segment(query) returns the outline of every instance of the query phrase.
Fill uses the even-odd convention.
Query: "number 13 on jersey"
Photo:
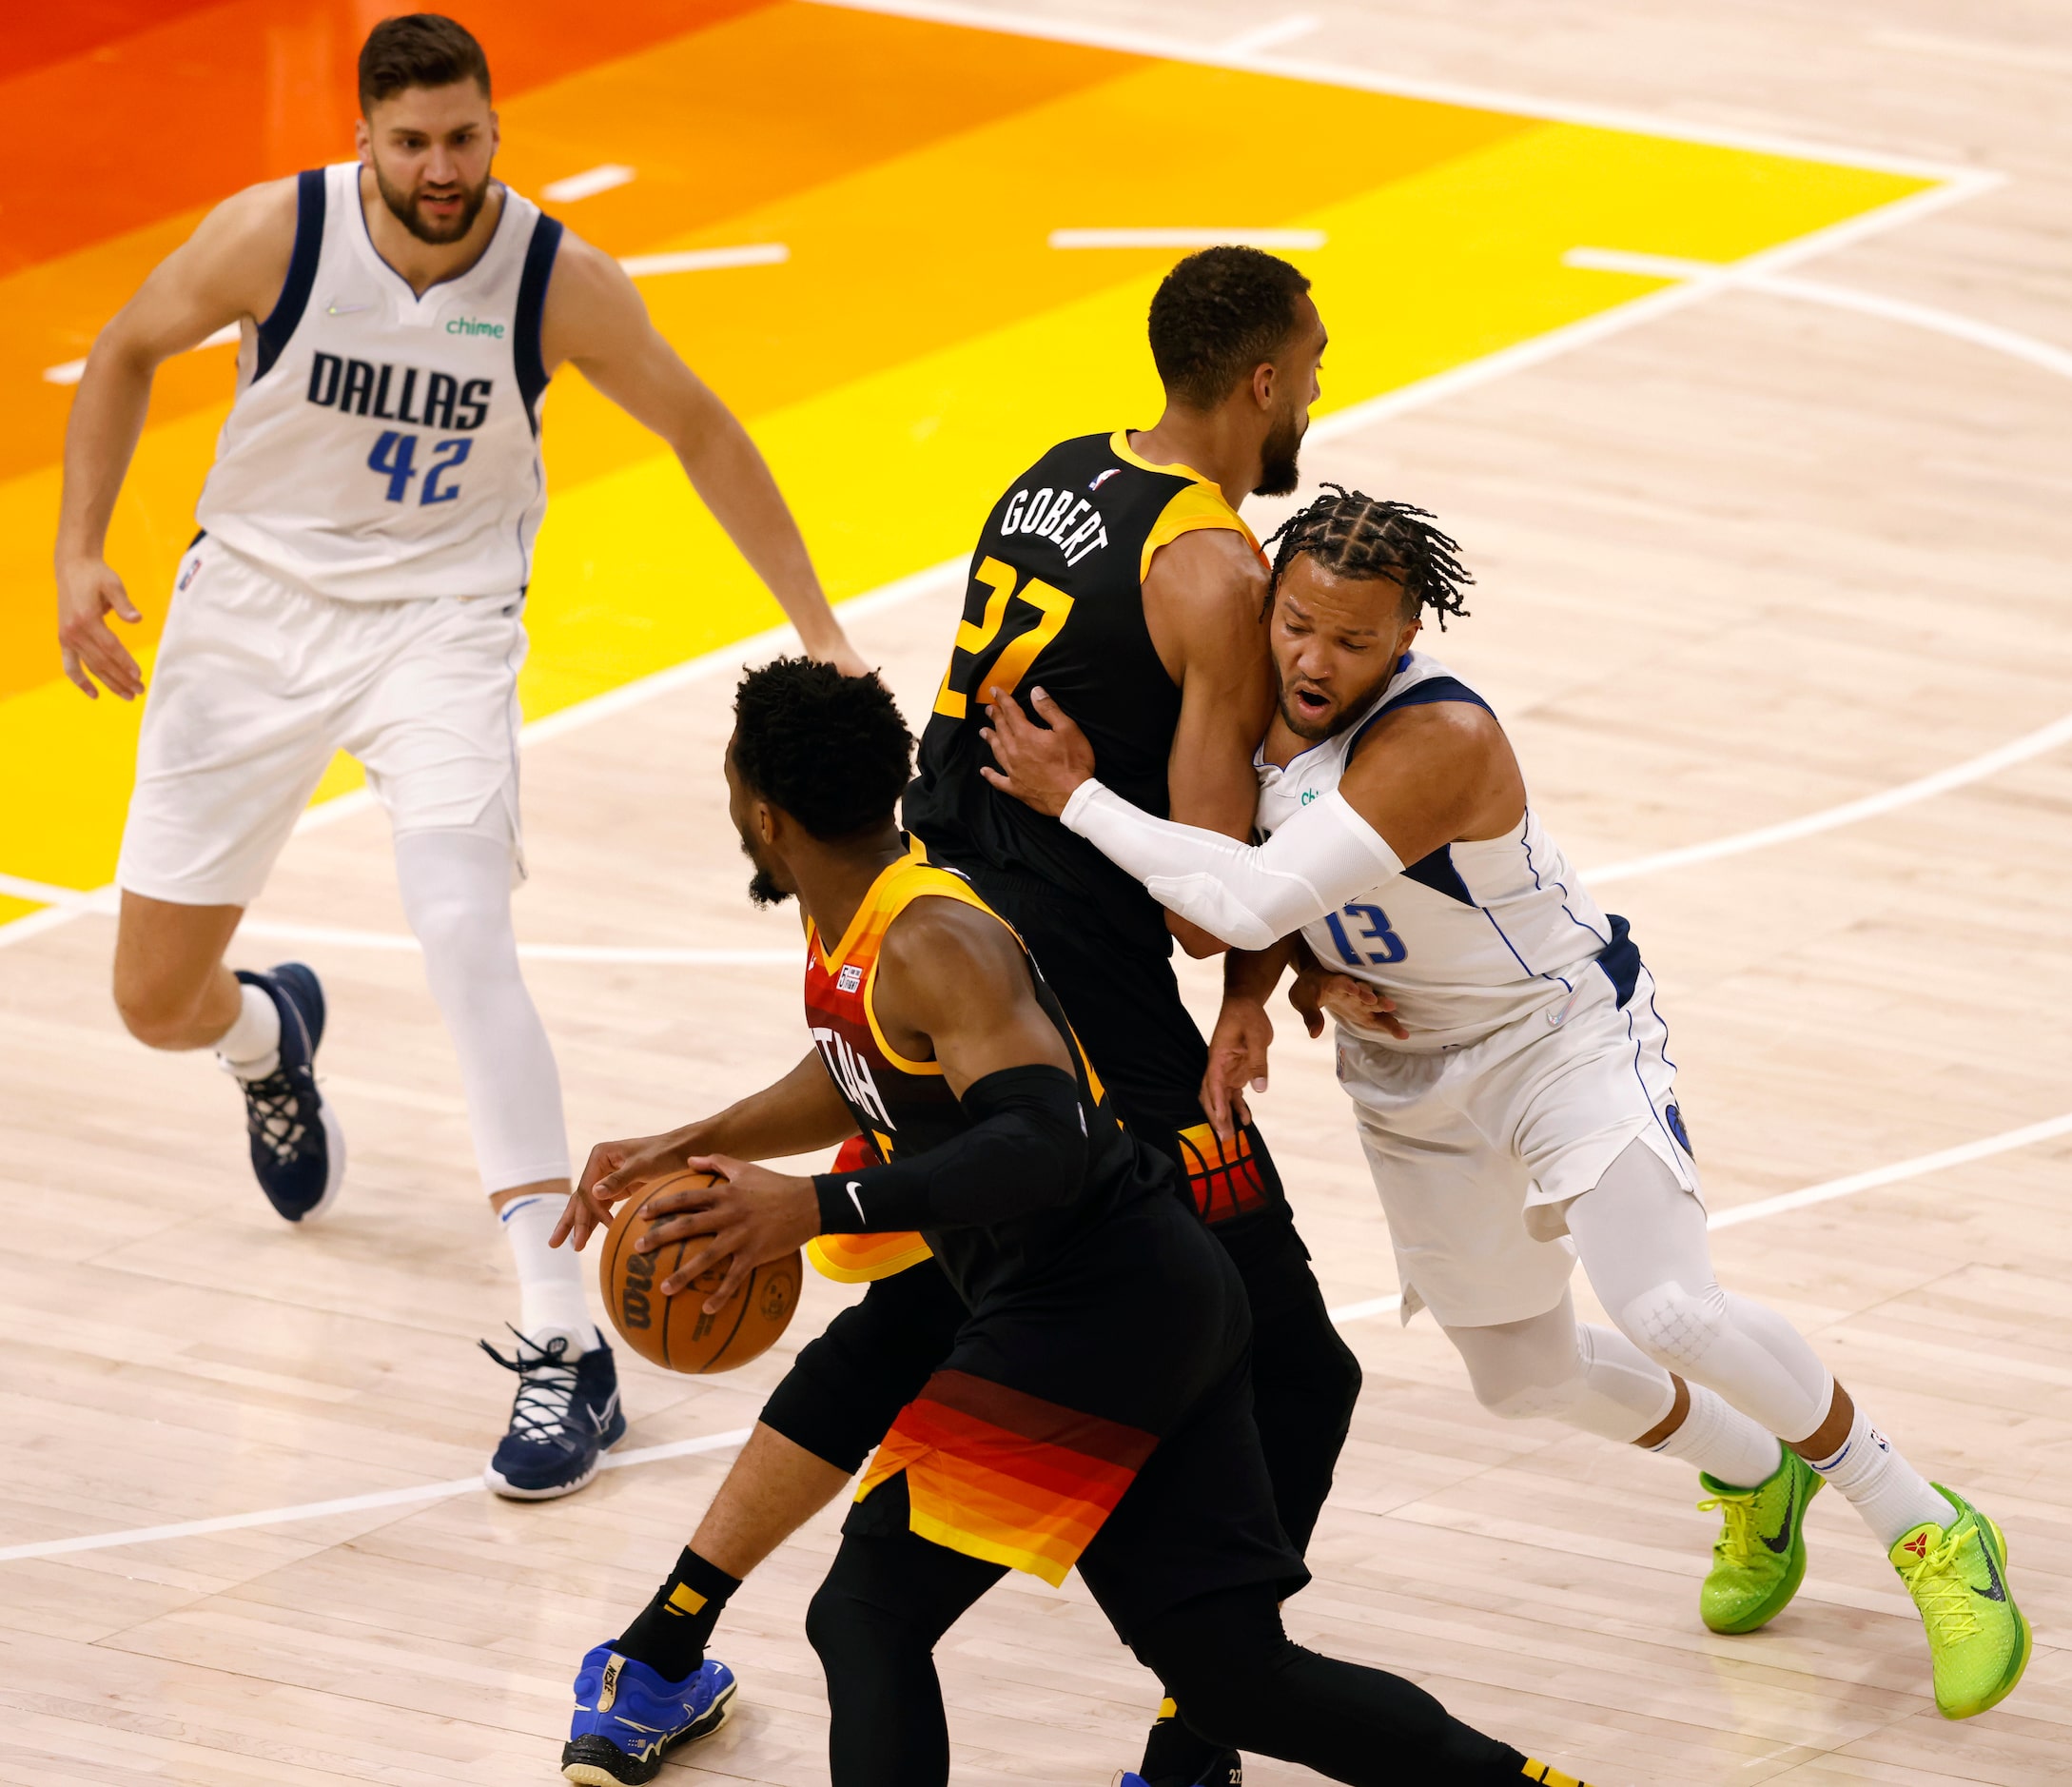
[[[1034,577],[1017,588],[1018,573],[1005,562],[987,556],[978,567],[975,578],[990,591],[979,621],[960,620],[954,651],[932,710],[959,721],[967,717],[977,664],[1001,634],[1013,600],[1035,610],[1034,622],[1011,638],[1001,651],[985,678],[985,690],[1012,695],[1039,655],[1061,632],[1074,604],[1069,595]]]

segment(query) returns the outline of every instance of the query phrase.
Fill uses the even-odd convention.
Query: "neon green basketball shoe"
[[[1701,1482],[1711,1494],[1698,1504],[1699,1510],[1722,1514],[1722,1530],[1713,1549],[1713,1563],[1701,1588],[1700,1612],[1706,1626],[1720,1634],[1744,1634],[1761,1627],[1785,1608],[1801,1585],[1807,1563],[1803,1521],[1807,1505],[1823,1485],[1822,1480],[1798,1454],[1785,1446],[1779,1469],[1762,1484],[1747,1489],[1731,1488],[1702,1473]]]
[[[1926,1522],[1912,1529],[1891,1547],[1889,1557],[1922,1614],[1932,1656],[1936,1703],[1944,1716],[1952,1719],[1973,1717],[2000,1703],[2019,1682],[2031,1655],[2032,1630],[2011,1597],[2006,1581],[2006,1547],[1999,1527],[1960,1497],[1940,1483],[1934,1485],[1959,1511],[1959,1519],[1945,1527]]]

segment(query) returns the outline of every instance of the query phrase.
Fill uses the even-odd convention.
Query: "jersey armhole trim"
[[[939,1061],[912,1062],[891,1047],[880,1026],[874,1009],[874,988],[883,958],[883,939],[898,917],[915,901],[924,898],[945,898],[977,911],[1000,923],[1028,959],[1027,947],[1010,923],[987,905],[981,896],[952,878],[949,887],[935,883],[901,889],[897,896],[898,903],[887,920],[878,950],[866,975],[862,994],[862,1008],[871,1034],[887,1060],[894,1067],[909,1074],[941,1076],[946,1072]],[[934,865],[928,865],[938,876],[948,874]],[[910,856],[907,864],[918,866]]]
[[[1417,683],[1380,706],[1355,729],[1345,750],[1345,759],[1348,764],[1368,733],[1380,719],[1392,713],[1415,706],[1446,703],[1459,703],[1479,707],[1494,717],[1494,711],[1483,697],[1453,677],[1440,675]]]
[[[1247,524],[1224,502],[1219,490],[1204,483],[1194,483],[1176,493],[1161,512],[1147,535],[1141,554],[1139,582],[1146,577],[1158,549],[1193,531],[1231,531],[1240,535],[1264,565],[1265,560],[1257,539]]]
[[[256,328],[256,354],[252,383],[264,377],[278,360],[298,326],[312,293],[322,249],[326,213],[326,169],[303,170],[298,176],[298,216],[289,269],[274,308]]]
[[[538,435],[538,401],[549,381],[540,347],[545,296],[563,232],[563,225],[542,213],[537,218],[522,266],[515,312],[513,348],[515,372],[533,434]]]

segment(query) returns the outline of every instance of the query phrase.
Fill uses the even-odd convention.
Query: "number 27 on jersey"
[[[985,680],[986,689],[1012,695],[1039,655],[1061,632],[1073,607],[1072,597],[1033,576],[1017,589],[1018,572],[1005,562],[987,556],[978,567],[975,578],[990,591],[979,621],[960,620],[954,651],[932,710],[959,721],[967,717],[977,664],[1001,634],[1009,615],[1010,602],[1020,602],[1036,611],[1033,622],[1013,637],[1000,652]]]

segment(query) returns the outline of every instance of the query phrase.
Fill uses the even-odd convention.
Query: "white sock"
[[[215,1044],[215,1053],[225,1068],[242,1081],[261,1080],[274,1072],[279,1066],[280,1012],[272,997],[261,987],[240,982],[240,1009],[238,1016]]]
[[[1886,1551],[1909,1531],[1926,1522],[1945,1527],[1960,1518],[1959,1510],[1913,1468],[1869,1423],[1859,1406],[1847,1440],[1831,1457],[1808,1463],[1852,1503],[1880,1543]]]
[[[500,1225],[511,1248],[520,1284],[520,1330],[537,1345],[544,1346],[556,1333],[567,1338],[567,1359],[577,1359],[598,1344],[600,1334],[589,1316],[583,1283],[583,1258],[572,1247],[551,1247],[547,1243],[566,1202],[558,1195],[540,1193],[513,1200],[499,1213]]]
[[[1770,1479],[1782,1465],[1782,1448],[1778,1439],[1702,1384],[1687,1384],[1691,1403],[1686,1419],[1671,1434],[1650,1450],[1692,1463],[1717,1483],[1735,1488],[1754,1488]]]

